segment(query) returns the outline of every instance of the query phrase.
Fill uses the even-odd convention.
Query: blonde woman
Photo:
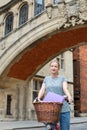
[[[48,76],[45,77],[38,95],[38,99],[41,99],[45,93],[45,91],[47,95],[48,92],[54,92],[54,93],[62,95],[62,96],[65,95],[68,97],[68,102],[66,101],[64,101],[60,115],[60,126],[61,130],[70,130],[70,110],[69,103],[72,103],[73,101],[73,100],[68,90],[67,83],[67,81],[65,77],[63,76],[59,76],[58,72],[59,68],[59,64],[57,59],[54,59],[50,64],[50,70],[51,74],[52,75]],[[52,125],[52,130],[56,129],[55,128],[55,124]],[[45,129],[48,130],[48,128]]]

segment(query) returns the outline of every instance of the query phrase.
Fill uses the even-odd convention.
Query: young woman
[[[58,61],[56,60],[58,59],[54,59],[50,64],[50,70],[51,74],[50,76],[46,76],[42,84],[42,86],[40,90],[38,95],[38,99],[41,99],[45,93],[45,91],[47,95],[48,92],[54,92],[54,93],[62,95],[62,96],[65,95],[68,97],[68,102],[66,101],[64,101],[60,115],[60,126],[61,130],[70,130],[70,110],[69,103],[72,103],[73,101],[73,100],[68,90],[67,83],[67,81],[65,77],[61,76],[58,75],[59,65]],[[55,127],[53,124],[52,129],[54,130],[54,126]]]

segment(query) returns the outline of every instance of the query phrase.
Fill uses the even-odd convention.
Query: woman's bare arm
[[[43,83],[41,88],[38,94],[38,99],[40,99],[45,95],[45,91],[46,87],[45,88],[45,83]]]
[[[68,98],[69,103],[72,103],[73,101],[73,100],[68,89],[68,87],[67,82],[63,82],[63,90],[65,94]]]

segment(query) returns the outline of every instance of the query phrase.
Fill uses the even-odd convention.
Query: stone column
[[[31,18],[34,17],[34,0],[30,0],[29,3],[29,10],[28,15],[29,13],[29,19],[33,19]]]
[[[25,120],[26,118],[26,112],[27,100],[27,86],[25,84],[23,87],[23,110],[22,114],[23,112],[22,119]]]
[[[29,89],[29,84],[26,84],[25,89],[25,99],[26,101],[25,106],[26,104],[25,112],[25,116],[28,121],[30,118],[30,107],[31,105],[30,104],[31,100],[30,99],[31,93]]]
[[[26,119],[29,119],[27,120],[32,119],[32,81],[30,81],[27,83],[26,90],[26,96],[27,94],[26,101]]]
[[[24,119],[24,88],[21,84],[20,86],[20,91],[19,104],[19,119],[22,120]]]
[[[2,24],[1,22],[0,29],[0,38],[3,38],[4,37],[5,27],[4,21]],[[0,50],[4,50],[6,46],[5,43],[6,43],[5,40],[2,40],[0,44]]]
[[[15,117],[18,121],[19,117],[19,100],[20,92],[19,85],[17,83],[16,92],[16,100],[15,113]]]
[[[19,22],[18,12],[15,12],[14,16],[13,29],[14,30],[16,30],[18,28]]]
[[[4,28],[4,23],[3,21],[0,25],[0,37],[1,39],[4,35],[5,27]]]

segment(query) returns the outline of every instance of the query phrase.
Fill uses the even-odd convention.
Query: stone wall
[[[16,120],[18,119],[22,120],[27,119],[31,119],[35,118],[34,115],[35,115],[34,110],[32,103],[32,87],[33,83],[31,79],[40,69],[43,65],[47,63],[54,57],[70,48],[82,43],[83,44],[82,42],[85,41],[84,44],[87,44],[87,33],[86,35],[87,29],[87,24],[86,26],[87,18],[87,1],[85,0],[70,0],[60,1],[59,5],[54,5],[52,0],[47,0],[45,4],[45,10],[39,15],[35,17],[34,14],[34,5],[31,1],[27,0],[29,7],[29,16],[28,20],[24,25],[20,27],[18,26],[19,16],[19,12],[20,8],[25,0],[24,0],[12,5],[10,5],[9,8],[1,8],[0,13],[0,89],[0,102],[1,100],[0,107],[0,118],[1,120],[12,119]],[[13,31],[5,37],[4,33],[5,23],[5,19],[9,12],[13,12],[14,14],[14,20]],[[6,113],[7,95],[11,95],[12,100],[11,105],[12,105],[11,109],[12,115],[7,116]],[[70,78],[70,71],[68,71],[68,76],[66,70],[65,74],[69,80],[70,81],[72,81],[72,75]],[[85,86],[81,87],[82,91],[82,95],[86,95],[85,90]],[[69,57],[67,57],[68,59],[66,63],[67,65],[67,69],[71,67],[69,63],[68,64]],[[82,104],[81,107],[81,111],[85,111],[86,109]],[[86,64],[84,60],[83,61],[82,59],[81,64],[82,67]],[[81,103],[84,104],[84,99],[82,96]],[[71,91],[73,96],[73,88],[71,85]],[[83,76],[84,71],[81,71],[81,77]],[[81,81],[82,85],[86,81],[82,80]],[[83,54],[82,49],[81,52],[84,57],[86,56]],[[86,54],[86,49],[85,52]],[[85,71],[85,66],[84,69]]]

